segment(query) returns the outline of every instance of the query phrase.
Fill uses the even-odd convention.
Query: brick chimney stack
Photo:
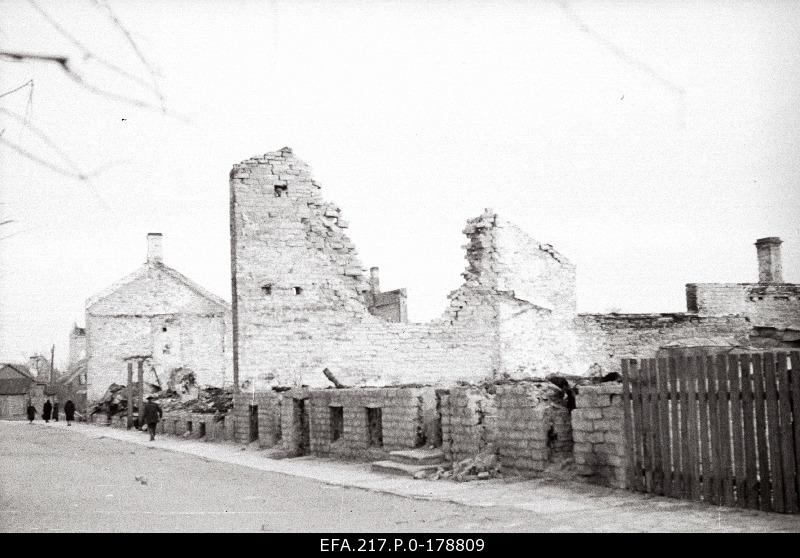
[[[379,271],[379,267],[370,267],[370,275],[369,282],[371,293],[375,294],[380,293]]]
[[[782,240],[777,237],[765,237],[757,240],[755,243],[757,250],[759,277],[759,283],[783,283],[781,255],[780,245],[782,244]]]
[[[147,238],[147,264],[163,264],[163,251],[162,240],[163,238],[161,233],[148,233]]]

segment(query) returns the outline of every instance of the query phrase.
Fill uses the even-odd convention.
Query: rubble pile
[[[155,385],[145,384],[144,397],[152,396],[163,412],[183,411],[195,413],[224,415],[233,408],[233,391],[221,388],[209,387],[201,388],[195,385],[193,376],[189,377],[183,376],[185,381],[177,384],[178,391],[171,388],[164,390]],[[110,404],[111,415],[126,414],[128,405],[126,385],[111,384],[102,399],[91,409],[90,413],[108,413]],[[138,396],[138,391],[134,388],[134,402]],[[134,411],[138,410],[134,403]]]
[[[441,467],[431,476],[431,480],[447,479],[449,478],[459,482],[465,482],[477,480],[483,480],[491,478],[502,478],[499,462],[494,452],[482,452],[473,457],[465,459],[453,464],[452,470],[446,470]]]

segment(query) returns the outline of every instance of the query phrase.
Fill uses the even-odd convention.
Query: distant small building
[[[78,358],[73,364],[77,367],[82,345],[86,352],[87,397],[90,402],[101,398],[111,383],[127,384],[128,362],[134,358],[144,362],[145,382],[166,387],[175,371],[192,370],[198,384],[221,386],[231,377],[231,315],[228,303],[164,264],[161,233],[147,234],[147,261],[133,273],[87,300],[85,330],[76,327],[71,334],[70,358]],[[75,379],[81,379],[78,372]]]
[[[25,417],[28,403],[33,402],[39,413],[46,397],[46,389],[45,384],[37,382],[25,365],[7,363],[0,363],[0,419],[15,419]]]

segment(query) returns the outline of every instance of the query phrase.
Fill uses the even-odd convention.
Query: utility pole
[[[144,358],[140,357],[138,360],[138,421],[139,430],[142,426],[143,406],[143,376]]]
[[[54,355],[55,345],[53,344],[51,348],[51,349],[50,372],[48,382],[48,384],[52,384],[53,380],[54,364]]]
[[[126,385],[127,393],[127,429],[131,429],[133,425],[133,394],[132,390],[133,372],[133,364],[132,360],[128,360],[127,365],[127,387]]]

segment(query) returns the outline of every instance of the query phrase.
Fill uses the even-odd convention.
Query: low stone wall
[[[454,462],[469,458],[486,451],[494,451],[495,423],[496,413],[494,395],[486,390],[476,387],[457,387],[447,390],[439,390],[442,431],[442,448],[446,460]]]
[[[280,447],[292,455],[306,455],[310,450],[310,411],[308,402],[310,391],[306,388],[294,388],[280,393],[280,420],[281,430]]]
[[[260,448],[271,448],[278,444],[281,440],[281,408],[282,398],[280,394],[271,391],[271,392],[256,394],[256,403],[258,407],[258,442]]]
[[[622,387],[621,383],[605,383],[595,386],[581,386],[576,397],[576,408],[572,413],[572,424],[574,444],[573,450],[577,473],[584,479],[591,482],[627,489]]]
[[[523,384],[501,385],[496,387],[497,429],[495,436],[495,442],[502,469],[534,473],[543,471],[552,463],[572,457],[573,441],[570,412],[561,400],[560,390],[548,383],[525,383]]]
[[[333,389],[312,391],[310,395],[310,426],[311,450],[315,455],[354,458],[364,457],[377,458],[390,451],[417,448],[437,441],[436,395],[434,388],[362,388],[358,389]]]

